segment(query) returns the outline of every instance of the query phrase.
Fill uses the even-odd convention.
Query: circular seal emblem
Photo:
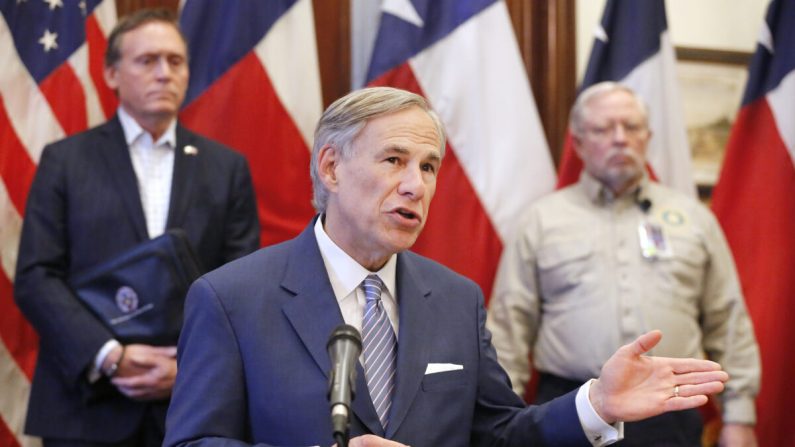
[[[131,312],[137,309],[139,304],[139,300],[136,292],[131,287],[127,286],[122,286],[116,291],[115,299],[117,306],[122,312],[127,313]]]
[[[667,210],[663,212],[662,217],[665,222],[673,226],[678,226],[683,225],[685,221],[685,217],[681,212],[674,210]]]

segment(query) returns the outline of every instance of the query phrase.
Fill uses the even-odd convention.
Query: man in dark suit
[[[183,228],[204,267],[210,270],[257,249],[259,233],[253,189],[247,164],[241,155],[181,127],[175,120],[188,83],[187,47],[172,15],[164,11],[142,11],[120,21],[109,37],[105,71],[106,80],[121,100],[117,116],[103,125],[45,147],[29,195],[20,246],[15,285],[16,302],[40,335],[40,351],[33,381],[25,432],[43,437],[45,446],[120,445],[161,445],[166,409],[176,373],[176,346],[122,345],[93,314],[82,305],[68,284],[75,275],[172,228]]]
[[[544,406],[525,408],[498,364],[485,327],[484,299],[478,285],[438,264],[408,251],[425,225],[445,147],[443,126],[422,97],[404,91],[380,87],[353,92],[327,108],[316,130],[311,169],[318,215],[297,239],[258,251],[210,273],[196,281],[187,296],[185,324],[179,342],[179,372],[167,421],[166,445],[329,445],[334,441],[326,396],[331,365],[325,346],[334,328],[346,322],[361,330],[363,341],[351,417],[352,446],[410,446],[418,447],[516,445],[601,445],[620,436],[620,427],[609,424],[703,404],[707,394],[720,391],[727,375],[713,361],[652,358],[640,356],[658,342],[662,334],[654,330],[620,349],[606,365],[601,378]]]

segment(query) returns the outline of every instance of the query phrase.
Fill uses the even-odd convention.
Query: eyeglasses
[[[617,133],[617,129],[622,129],[623,134],[628,138],[636,138],[644,134],[648,130],[645,124],[626,122],[618,122],[602,126],[592,126],[588,127],[583,131],[592,138],[596,140],[604,141],[613,139]]]

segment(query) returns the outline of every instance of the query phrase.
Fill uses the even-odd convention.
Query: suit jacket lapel
[[[167,224],[167,228],[179,227],[182,223],[192,197],[193,187],[198,166],[198,158],[203,156],[201,147],[192,146],[196,149],[196,152],[190,154],[186,153],[185,147],[195,144],[193,136],[184,128],[178,124],[176,130],[176,145],[174,157],[174,164],[169,209]]]
[[[428,363],[429,355],[425,342],[432,334],[433,323],[431,313],[428,308],[427,300],[432,289],[427,285],[407,254],[398,254],[396,283],[397,282],[400,325],[398,345],[396,379],[392,405],[386,435],[391,438],[404,420],[419,389]]]
[[[128,146],[127,146],[123,130],[117,116],[115,116],[100,128],[100,133],[104,140],[100,145],[104,160],[108,167],[107,172],[111,175],[113,183],[120,195],[125,208],[128,213],[136,234],[142,242],[149,239],[135,172],[133,168]]]
[[[327,378],[332,365],[327,350],[328,338],[336,327],[344,323],[343,319],[326,271],[314,234],[314,224],[317,218],[295,239],[295,244],[290,254],[282,287],[297,294],[281,309],[320,369]],[[383,436],[383,430],[370,398],[362,366],[357,361],[356,395],[352,403],[352,408],[355,415],[374,434]]]

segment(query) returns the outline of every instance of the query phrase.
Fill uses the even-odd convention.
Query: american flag
[[[387,85],[405,89],[425,96],[441,118],[448,133],[448,146],[427,225],[413,249],[475,280],[489,297],[503,245],[512,237],[519,216],[533,200],[551,191],[555,182],[554,168],[505,2],[492,0],[391,0],[382,2],[380,23],[366,81],[371,85]],[[354,11],[352,17],[363,17],[366,13]]]
[[[46,144],[105,121],[115,110],[117,101],[103,81],[103,59],[107,42],[106,37],[116,22],[116,8],[113,0],[1,0],[0,5],[0,100],[0,210],[0,376],[0,446],[37,445],[39,440],[22,435],[27,405],[27,400],[37,352],[37,336],[13,303],[12,289],[18,244],[27,194],[41,151]]]

